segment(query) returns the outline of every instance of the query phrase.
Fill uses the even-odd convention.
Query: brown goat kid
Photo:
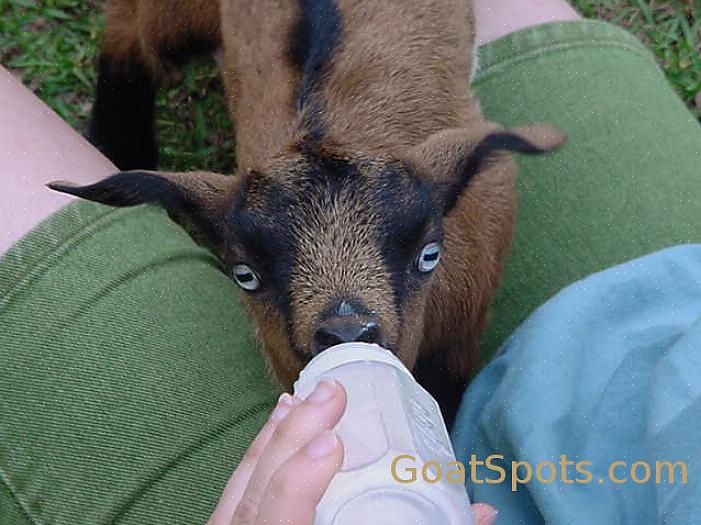
[[[108,3],[106,30],[90,137],[121,169],[156,168],[152,96],[165,66],[182,60],[189,52],[209,52],[223,46],[223,71],[231,115],[236,125],[238,174],[234,177],[207,173],[168,174],[144,171],[125,171],[90,186],[78,187],[64,181],[49,184],[54,189],[113,206],[158,203],[215,253],[243,291],[242,296],[272,369],[287,389],[310,357],[336,343],[351,341],[377,342],[395,352],[440,403],[446,417],[451,422],[474,362],[479,337],[487,323],[489,306],[512,237],[516,205],[514,187],[515,165],[507,152],[541,153],[557,147],[564,139],[557,130],[543,125],[507,130],[482,118],[478,102],[468,85],[474,54],[474,25],[471,0],[113,0]]]

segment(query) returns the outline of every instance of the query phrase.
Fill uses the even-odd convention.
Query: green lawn
[[[95,79],[95,65],[101,31],[101,0],[0,0],[0,63],[8,67],[31,89],[77,129],[83,130],[90,109],[92,86]],[[157,125],[161,154],[161,167],[165,169],[209,169],[223,171],[231,170],[233,163],[233,131],[225,112],[220,79],[211,63],[204,62],[190,67],[186,73],[174,74],[160,92],[158,99]],[[584,16],[605,19],[631,30],[652,50],[673,85],[692,110],[701,117],[701,2],[697,0],[574,0],[574,4]]]

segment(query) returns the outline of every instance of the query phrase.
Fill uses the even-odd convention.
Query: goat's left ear
[[[147,203],[155,203],[163,206],[173,220],[185,228],[197,242],[213,247],[220,243],[222,232],[219,226],[220,218],[226,207],[233,199],[238,183],[237,177],[204,172],[178,173],[168,173],[144,171],[126,171],[114,175],[90,185],[80,186],[67,181],[54,181],[47,184],[48,188],[100,203],[118,207],[124,207]]]
[[[462,193],[475,175],[481,171],[502,152],[516,152],[528,154],[538,154],[550,152],[565,142],[565,135],[555,127],[545,124],[533,125],[508,129],[502,129],[495,125],[486,123],[481,129],[451,129],[438,132],[411,150],[407,160],[421,171],[433,188],[437,204],[442,207],[444,215],[451,211]]]

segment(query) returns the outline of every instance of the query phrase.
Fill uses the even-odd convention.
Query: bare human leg
[[[0,67],[0,130],[0,179],[2,183],[0,194],[0,257],[4,254],[12,245],[47,217],[71,201],[72,197],[52,191],[45,187],[46,182],[57,179],[67,179],[84,184],[94,182],[117,171],[114,165],[37,98],[6,70]]]
[[[572,8],[566,0],[475,0],[476,29],[477,33],[476,37],[478,46],[484,44],[521,29],[546,23],[569,20],[576,20],[580,18],[579,14]]]

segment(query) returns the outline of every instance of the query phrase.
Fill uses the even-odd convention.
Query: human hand
[[[316,507],[333,477],[343,464],[343,446],[332,430],[343,414],[346,404],[345,391],[338,382],[321,381],[305,401],[283,393],[268,420],[253,442],[225,488],[218,504],[207,525],[313,525]],[[477,525],[492,525],[496,512],[487,505],[474,505],[473,509]]]
[[[265,524],[312,525],[316,507],[333,476],[341,467],[343,460],[343,448],[338,438],[331,430],[339,421],[345,409],[346,401],[345,392],[338,382],[321,381],[305,401],[285,393],[280,398],[269,418],[253,442],[226,486],[220,500],[209,521],[208,525],[261,525]]]

